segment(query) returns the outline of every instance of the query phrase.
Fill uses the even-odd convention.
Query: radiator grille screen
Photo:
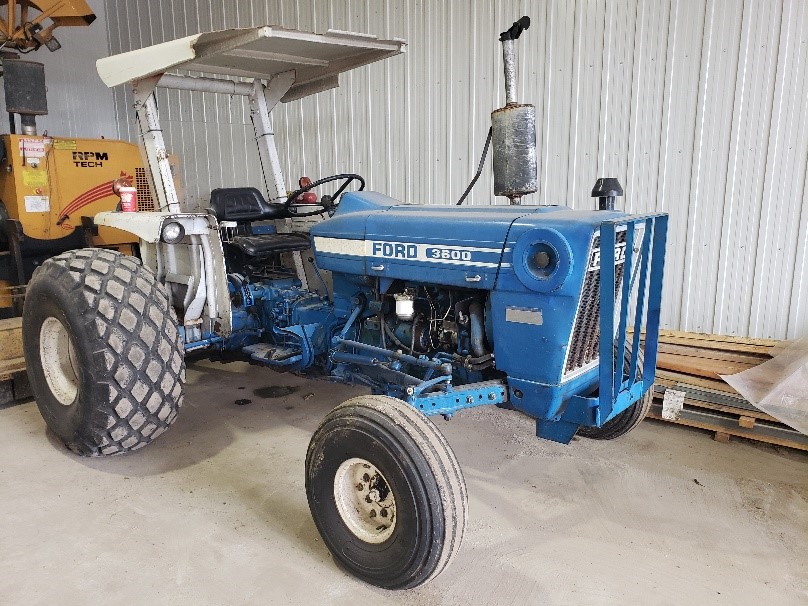
[[[141,167],[137,167],[135,170],[135,186],[137,190],[138,204],[138,210],[143,211],[155,211],[155,204],[150,189],[148,180],[145,169]]]
[[[600,313],[600,236],[596,234],[592,244],[575,322],[569,348],[564,374],[568,374],[588,365],[599,357]],[[620,290],[624,269],[624,257],[615,266],[615,297]],[[626,229],[616,232],[616,245],[626,245]]]

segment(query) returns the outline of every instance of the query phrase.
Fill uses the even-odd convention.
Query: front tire
[[[653,387],[643,395],[641,399],[635,402],[600,427],[579,427],[577,434],[590,439],[605,440],[610,440],[618,438],[626,434],[637,427],[646,416],[651,407],[653,396]]]
[[[445,438],[428,419],[403,401],[383,396],[361,396],[347,401],[330,412],[312,437],[306,457],[306,492],[312,515],[323,540],[339,563],[358,578],[377,586],[390,589],[412,588],[427,582],[443,571],[459,549],[467,518],[467,492],[459,465]]]
[[[599,427],[579,427],[577,434],[585,438],[601,440],[611,440],[621,437],[636,428],[648,414],[653,398],[653,385],[640,399]],[[631,354],[630,346],[627,347],[624,359],[624,373],[629,374]],[[638,354],[638,379],[642,379],[642,371],[644,358],[642,350]]]
[[[24,351],[31,388],[39,409],[49,429],[73,451],[86,456],[118,454],[141,448],[163,433],[175,420],[182,402],[185,367],[182,344],[175,315],[164,289],[139,260],[114,251],[90,248],[64,253],[46,261],[37,269],[28,285],[23,314]]]

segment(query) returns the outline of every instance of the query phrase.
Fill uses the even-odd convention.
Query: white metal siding
[[[759,337],[791,338],[808,333],[808,209],[808,190],[805,186],[808,149],[808,3],[803,0],[635,0],[445,1],[388,0],[296,1],[108,0],[109,43],[113,54],[208,29],[273,24],[317,31],[333,28],[407,39],[407,54],[345,75],[341,88],[280,107],[275,123],[282,159],[290,182],[303,174],[317,177],[339,172],[356,172],[365,176],[371,188],[414,203],[453,203],[475,170],[489,124],[489,112],[504,103],[499,33],[524,13],[534,22],[519,41],[519,100],[537,105],[541,189],[526,202],[567,204],[590,209],[589,191],[598,176],[618,176],[627,191],[621,205],[631,212],[668,211],[671,217],[663,317],[665,327]],[[242,99],[174,91],[159,93],[168,146],[184,158],[187,196],[203,207],[213,186],[260,185],[248,112]],[[123,136],[133,138],[129,92],[115,90],[116,109]],[[489,204],[492,187],[490,161],[468,204]]]

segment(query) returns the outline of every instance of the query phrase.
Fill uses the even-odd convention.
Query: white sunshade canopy
[[[104,83],[110,87],[175,70],[186,70],[239,77],[269,79],[277,74],[295,70],[295,83],[281,100],[286,102],[338,86],[338,75],[343,72],[405,52],[406,43],[401,39],[381,40],[371,35],[329,30],[324,35],[273,26],[223,30],[198,34],[97,60],[97,70]]]

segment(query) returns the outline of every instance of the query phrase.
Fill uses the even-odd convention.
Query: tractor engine
[[[291,277],[262,280],[251,282],[244,276],[232,273],[227,276],[232,305],[233,333],[223,344],[226,350],[244,349],[255,361],[266,365],[296,370],[306,368],[318,356],[328,351],[334,337],[341,329],[345,329],[345,335],[362,343],[417,357],[442,360],[452,365],[454,375],[464,383],[492,374],[482,372],[493,367],[492,338],[485,324],[486,292],[399,281],[385,294],[374,288],[365,290],[366,296],[360,294],[362,312],[349,327],[344,317],[339,319],[333,305],[325,297],[301,287],[298,280]],[[342,379],[360,382],[372,386],[380,393],[388,393],[396,387],[371,367],[365,367],[359,374],[344,365],[333,373]]]
[[[369,305],[370,315],[359,324],[354,338],[359,342],[415,357],[441,361],[451,365],[451,373],[459,383],[468,383],[492,376],[492,372],[483,372],[493,367],[492,338],[490,331],[486,334],[485,318],[486,292],[437,286],[397,280],[387,292],[371,291],[374,298]],[[393,381],[382,364],[363,367],[361,373],[349,372],[345,369],[338,369],[337,374],[368,384],[377,392],[402,395],[402,388]],[[391,369],[400,371],[402,364],[393,363]],[[412,369],[415,375],[422,377],[425,373]]]
[[[393,291],[383,294],[377,303],[380,312],[376,318],[369,318],[365,323],[367,334],[364,342],[388,344],[393,349],[400,349],[414,355],[425,355],[432,357],[440,354],[457,359],[471,356],[472,327],[469,314],[475,314],[476,342],[474,353],[481,357],[486,355],[483,330],[483,299],[472,291],[464,291],[406,282],[401,282]]]

